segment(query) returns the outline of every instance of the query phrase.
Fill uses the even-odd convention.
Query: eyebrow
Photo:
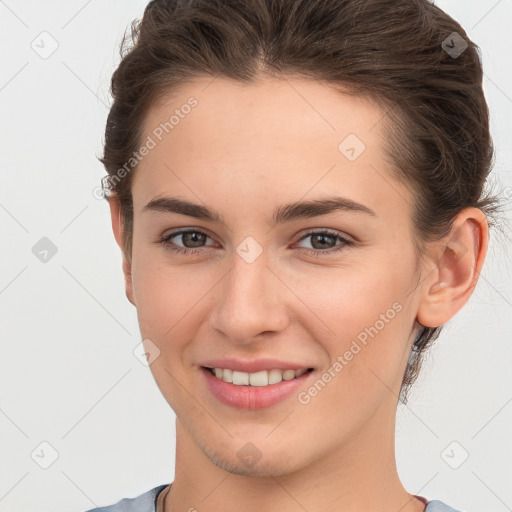
[[[375,217],[377,216],[375,212],[366,206],[349,199],[337,196],[292,203],[282,205],[274,211],[272,218],[265,219],[266,223],[272,226],[299,219],[310,218],[327,214],[338,211],[359,212]],[[153,199],[143,208],[143,212],[153,211],[180,214],[206,221],[220,223],[226,225],[223,217],[215,210],[211,208],[174,197],[163,197]]]

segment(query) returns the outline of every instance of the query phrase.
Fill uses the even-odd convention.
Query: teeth
[[[267,371],[266,370],[253,373],[235,371],[228,369],[215,368],[208,370],[218,378],[227,382],[237,385],[247,385],[259,387],[280,383],[283,380],[287,381],[300,376],[306,372],[306,369],[296,370],[286,370],[274,369]]]

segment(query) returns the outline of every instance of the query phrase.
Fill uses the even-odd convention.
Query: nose
[[[287,294],[291,293],[276,275],[276,271],[270,268],[264,251],[255,261],[248,263],[237,253],[233,254],[230,270],[220,284],[220,290],[216,296],[215,310],[212,316],[213,328],[221,332],[230,340],[239,344],[248,344],[253,343],[256,336],[265,333],[277,333],[283,331],[288,324],[289,320],[287,312]]]

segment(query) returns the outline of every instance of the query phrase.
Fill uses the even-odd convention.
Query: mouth
[[[274,369],[257,371],[252,373],[222,368],[217,368],[202,366],[201,368],[217,378],[218,379],[236,386],[257,387],[266,387],[276,385],[284,381],[288,381],[296,379],[307,373],[314,371],[314,368],[303,368],[298,370],[288,369],[283,370],[278,368]]]
[[[288,369],[284,370],[280,369],[261,370],[256,372],[250,373],[215,367],[199,366],[200,372],[203,376],[206,388],[219,403],[238,409],[249,410],[259,410],[276,405],[294,396],[298,398],[301,389],[305,388],[316,373],[314,368]]]

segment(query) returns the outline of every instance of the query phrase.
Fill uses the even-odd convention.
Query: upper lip
[[[265,370],[280,369],[285,370],[289,369],[296,370],[312,368],[312,365],[304,365],[297,363],[289,362],[271,358],[264,358],[248,360],[224,358],[206,361],[200,364],[202,366],[212,368],[220,368],[249,373],[253,373]]]

